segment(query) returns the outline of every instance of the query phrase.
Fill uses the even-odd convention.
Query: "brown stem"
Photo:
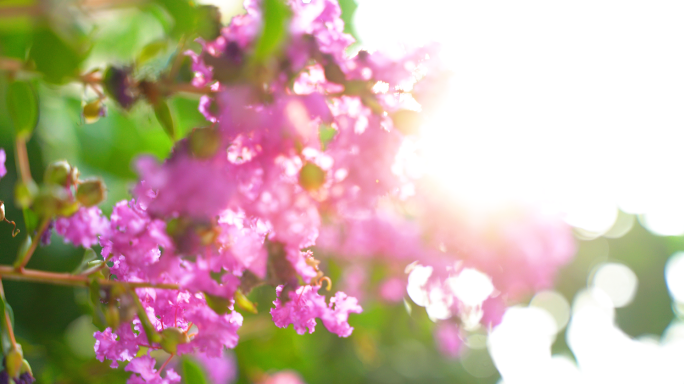
[[[17,167],[21,177],[23,183],[27,185],[32,182],[28,156],[26,145],[26,138],[20,135],[16,139],[16,149],[15,153],[17,161]]]
[[[158,371],[158,373],[161,377],[161,373],[162,371],[167,365],[175,355],[176,354],[171,354],[168,359],[164,362]]]
[[[177,52],[171,67],[166,77],[167,82],[172,82],[175,77],[180,69],[184,56],[183,52],[186,42],[186,38],[184,34],[180,39],[178,45]]]
[[[0,277],[14,280],[38,282],[60,285],[86,287],[90,286],[90,279],[86,276],[27,269],[19,271],[10,266],[0,265]],[[121,286],[132,289],[135,288],[148,288],[177,290],[181,288],[175,284],[157,284],[145,282],[129,282],[114,280],[101,280],[97,280],[101,286]]]
[[[51,220],[48,218],[43,220],[37,232],[33,237],[30,245],[28,249],[25,254],[20,256],[21,258],[16,261],[14,266],[17,271],[23,270],[26,265],[29,261],[32,255],[35,251],[40,241],[43,234],[48,227]]]
[[[22,70],[23,66],[23,62],[19,60],[14,58],[0,57],[0,70],[15,72]],[[0,14],[2,14],[3,10],[0,10]]]
[[[7,330],[13,349],[16,350],[17,348],[17,344],[15,336],[13,330],[11,322],[11,320],[7,311],[6,309],[4,312],[4,317],[3,321],[5,322],[5,327]],[[4,301],[5,301],[5,297],[4,290],[1,279],[0,280],[0,298]]]
[[[18,6],[6,6],[0,7],[0,18],[8,18],[20,16],[39,16],[43,14],[44,10],[38,5]]]
[[[181,84],[164,84],[164,90],[171,92],[179,92],[197,94],[203,95],[216,93],[210,87],[206,87],[198,88],[191,84],[187,83]]]

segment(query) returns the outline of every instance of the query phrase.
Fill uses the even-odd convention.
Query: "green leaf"
[[[327,147],[327,146],[333,139],[337,133],[336,129],[328,125],[321,125],[319,129],[319,138],[323,149],[324,151]]]
[[[157,118],[162,127],[169,137],[174,141],[176,140],[176,131],[173,119],[168,105],[166,101],[160,100],[154,107],[154,111]]]
[[[182,362],[182,369],[184,382],[190,384],[208,384],[205,374],[201,367],[195,362],[185,357]]]
[[[192,2],[189,0],[157,0],[157,3],[163,7],[174,20],[173,27],[171,33],[174,37],[178,37],[184,34],[190,34],[194,29],[196,21],[196,16],[195,9]]]
[[[27,229],[27,233],[32,233],[36,230],[39,223],[39,218],[37,214],[32,210],[28,208],[24,208],[23,210],[23,214],[26,228]]]
[[[78,70],[81,63],[85,58],[86,50],[78,46],[78,43],[68,42],[51,30],[43,28],[37,31],[33,37],[33,44],[29,54],[29,59],[33,60],[37,70],[43,74],[46,81],[54,83],[63,83],[79,75]]]
[[[4,297],[0,299],[0,332],[2,333],[0,341],[2,345],[2,351],[5,356],[12,346],[6,326],[5,319],[5,312],[9,315],[10,320],[10,324],[14,327],[14,315],[13,311],[11,307]]]
[[[81,262],[79,265],[72,273],[75,274],[81,273],[83,271],[87,268],[88,268],[90,262],[95,260],[97,259],[97,255],[95,251],[90,248],[86,248]],[[91,288],[93,284],[97,284],[97,280],[93,280],[91,284]]]
[[[271,56],[280,49],[287,36],[288,22],[291,16],[291,9],[281,0],[263,0],[263,17],[264,27],[255,48],[254,55],[254,60],[258,62],[262,62],[267,58]]]
[[[140,65],[154,58],[168,49],[169,45],[167,39],[162,39],[153,41],[143,47],[136,59],[136,64]]]
[[[230,304],[230,300],[226,299],[226,298],[206,293],[203,293],[208,306],[215,312],[219,315],[225,315],[228,311],[228,307]]]
[[[38,122],[39,115],[38,100],[38,96],[32,84],[25,81],[16,81],[9,85],[8,91],[7,100],[9,114],[15,129],[15,135],[26,138],[30,137]]]
[[[222,27],[221,20],[221,15],[219,10],[216,6],[210,5],[201,5],[196,8],[196,23],[195,28],[198,35],[207,41],[213,41],[219,36]]]
[[[235,301],[238,306],[244,310],[257,315],[258,311],[256,305],[256,303],[254,303],[247,298],[239,289],[235,294]]]

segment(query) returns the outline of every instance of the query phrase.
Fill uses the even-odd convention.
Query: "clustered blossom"
[[[283,328],[292,325],[297,333],[313,332],[318,318],[329,331],[345,338],[352,334],[349,315],[363,311],[357,299],[339,291],[328,299],[318,291],[326,279],[310,247],[360,262],[360,267],[347,272],[344,283],[357,295],[367,278],[362,268],[372,259],[386,261],[389,273],[379,292],[388,302],[400,301],[406,292],[435,319],[444,320],[459,317],[465,322],[495,325],[507,300],[527,291],[547,287],[556,271],[573,253],[566,226],[536,218],[495,222],[492,228],[472,228],[467,220],[451,217],[432,199],[416,194],[414,204],[406,200],[407,191],[416,190],[413,179],[397,165],[401,150],[419,123],[419,111],[430,110],[440,86],[438,47],[430,46],[390,53],[360,51],[352,56],[346,52],[354,38],[344,33],[340,8],[335,0],[289,0],[279,5],[290,8],[284,44],[262,56],[263,7],[274,2],[245,0],[246,14],[235,17],[214,41],[200,41],[202,52],[188,51],[195,74],[193,85],[209,91],[201,98],[199,107],[210,126],[195,129],[175,144],[170,156],[161,163],[152,157],[141,157],[134,163],[140,179],[133,192],[134,200],[117,202],[108,221],[97,208],[85,208],[55,221],[55,230],[67,241],[87,248],[99,241],[110,279],[148,285],[123,292],[103,287],[100,291],[101,313],[109,326],[94,334],[96,357],[101,361],[110,360],[113,368],[126,361],[131,383],[171,384],[181,379],[170,367],[162,374],[149,354],[140,354],[140,348],[163,349],[172,354],[192,354],[202,361],[221,357],[225,348],[235,348],[243,318],[235,309],[236,297],[263,283],[275,287],[277,298],[270,313],[276,326]],[[384,199],[419,206],[426,221],[408,219],[377,207]],[[440,326],[445,353],[458,354],[460,333],[455,324]],[[464,287],[473,282],[485,286],[481,294],[466,297]],[[402,275],[409,264],[409,279]]]
[[[0,148],[0,178],[4,177],[7,173],[7,170],[5,165],[6,159],[6,153],[4,149],[2,148]]]
[[[351,335],[353,328],[349,326],[347,321],[350,313],[361,313],[362,309],[356,298],[348,297],[344,292],[338,292],[330,300],[330,305],[326,304],[325,297],[318,294],[316,288],[309,286],[301,286],[295,291],[288,291],[289,300],[285,302],[281,301],[283,286],[278,286],[276,292],[278,297],[274,302],[275,308],[271,309],[271,314],[275,323],[279,327],[288,327],[291,323],[298,334],[305,334],[308,328],[309,334],[314,332],[316,323],[315,318],[320,318],[327,329],[332,332],[344,337]]]
[[[54,225],[55,231],[65,239],[63,241],[87,248],[92,246],[98,243],[98,235],[104,234],[107,230],[109,226],[109,222],[107,218],[103,217],[100,209],[96,207],[82,207],[75,213],[68,217],[61,217],[55,220]],[[45,232],[49,234],[49,230]]]

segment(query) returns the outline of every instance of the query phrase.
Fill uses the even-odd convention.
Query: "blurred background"
[[[576,1],[564,4],[535,1],[446,2],[435,0],[341,0],[344,21],[358,42],[354,49],[390,48],[400,43],[419,44],[437,40],[442,46],[442,57],[452,72],[444,101],[420,140],[426,172],[438,179],[458,203],[486,211],[500,209],[514,202],[534,203],[560,213],[573,228],[579,249],[573,261],[560,271],[555,290],[542,292],[508,311],[501,325],[487,338],[484,333],[469,335],[465,352],[457,359],[446,357],[437,351],[433,335],[434,324],[422,309],[408,302],[392,305],[367,300],[363,313],[350,318],[355,333],[346,340],[324,331],[299,337],[292,328],[276,329],[266,309],[276,296],[271,289],[256,290],[250,298],[259,304],[260,314],[246,316],[238,347],[224,358],[230,371],[221,382],[253,383],[284,370],[295,371],[306,383],[440,383],[681,382],[684,377],[684,328],[681,318],[684,312],[684,182],[681,176],[684,135],[684,6],[675,1]],[[0,57],[23,59],[29,45],[39,43],[54,67],[77,65],[84,69],[136,62],[141,71],[158,72],[172,57],[183,29],[183,13],[163,2],[87,0],[77,3],[55,0],[50,11],[70,44],[54,45],[33,23],[38,1],[0,1]],[[41,176],[46,164],[62,158],[77,166],[85,176],[102,175],[110,192],[102,210],[109,214],[115,201],[130,198],[129,190],[136,177],[130,166],[132,158],[144,152],[164,159],[173,146],[148,105],[139,103],[127,113],[111,105],[107,117],[87,125],[82,115],[83,101],[93,97],[78,84],[62,84],[56,72],[55,81],[39,82],[40,122],[28,146],[32,173]],[[95,360],[86,290],[4,280],[7,299],[14,309],[17,335],[39,383],[124,383],[129,374]],[[71,271],[80,263],[83,252],[55,238],[50,246],[39,248],[28,267],[56,271]],[[6,150],[8,175],[0,182],[0,200],[11,201],[16,178],[12,130],[5,104],[6,77],[0,74],[0,146]],[[197,109],[198,99],[178,96],[169,102],[181,135],[207,123]],[[0,232],[0,264],[12,264],[19,244],[6,229]],[[239,1],[208,2],[220,6],[224,23],[243,10]],[[23,228],[21,211],[7,203],[7,216]],[[325,268],[335,280],[341,273],[340,267],[329,261]]]

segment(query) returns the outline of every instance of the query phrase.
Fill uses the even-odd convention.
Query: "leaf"
[[[255,48],[254,55],[254,60],[258,62],[262,62],[267,58],[271,56],[279,50],[287,36],[288,24],[291,14],[290,8],[281,0],[264,0],[262,8],[263,10],[263,19],[264,27]]]
[[[327,147],[327,146],[333,139],[337,133],[337,130],[329,125],[321,125],[319,129],[319,139],[321,143],[322,148],[324,151]]]
[[[235,303],[241,308],[251,313],[256,314],[258,313],[257,309],[256,304],[252,302],[239,290],[235,292]]]
[[[178,37],[184,34],[190,34],[194,29],[196,21],[195,9],[192,2],[189,0],[157,0],[157,3],[163,7],[174,20],[173,27],[171,33],[173,37]]]
[[[174,141],[176,140],[176,131],[173,119],[168,105],[166,101],[160,100],[154,107],[154,111],[157,118],[162,127],[169,137]]]
[[[204,296],[208,306],[216,313],[219,315],[225,315],[228,311],[228,307],[230,304],[230,300],[220,296],[204,293]]]
[[[221,20],[221,15],[219,10],[216,6],[210,5],[200,5],[195,9],[196,15],[196,23],[195,28],[198,35],[207,41],[213,41],[219,36],[222,27]]]
[[[81,262],[77,268],[72,272],[72,274],[76,274],[80,273],[85,270],[88,266],[88,263],[97,259],[97,255],[95,251],[94,250],[90,248],[86,248]],[[94,283],[97,284],[97,280],[93,280],[93,283],[90,284],[92,285]]]
[[[149,43],[142,48],[135,61],[138,66],[154,58],[167,50],[169,45],[167,39],[159,39],[161,40],[156,40]]]
[[[5,319],[5,313],[9,314],[10,322],[11,326],[14,327],[14,315],[13,311],[11,307],[4,297],[0,299],[0,322],[1,340],[3,354],[6,355],[12,346],[6,326]]]
[[[9,85],[8,91],[7,100],[9,114],[15,129],[15,133],[18,137],[21,136],[28,139],[37,125],[39,117],[38,100],[38,96],[32,84],[25,81],[16,81]]]
[[[185,357],[182,362],[182,369],[184,382],[190,384],[208,384],[208,382],[204,372],[200,366],[195,362]]]
[[[23,214],[26,228],[27,229],[27,233],[32,233],[36,230],[39,223],[39,218],[37,214],[32,210],[28,208],[24,208],[23,210]]]
[[[51,30],[46,28],[42,28],[35,33],[33,37],[33,43],[29,55],[29,59],[35,63],[37,71],[43,73],[45,80],[52,83],[63,83],[74,77],[78,76],[78,69],[81,63],[85,58],[86,50],[78,46],[78,42],[68,42]]]

